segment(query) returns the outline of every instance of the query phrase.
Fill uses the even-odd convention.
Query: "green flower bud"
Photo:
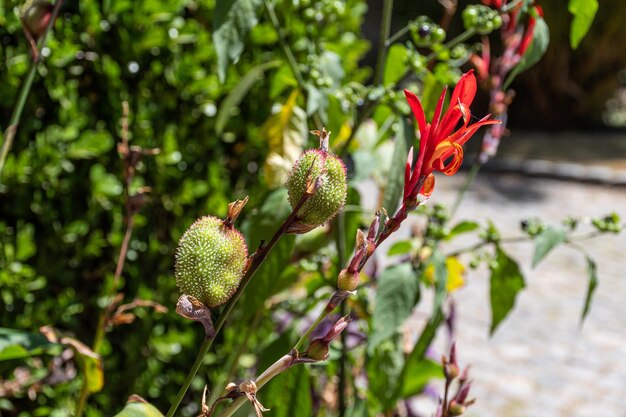
[[[342,269],[339,274],[337,281],[337,286],[339,290],[350,291],[354,291],[357,287],[359,283],[359,272],[355,271],[354,273],[350,272],[346,269]]]
[[[295,209],[305,193],[314,188],[313,193],[305,202],[298,212],[297,219],[302,226],[301,231],[308,231],[327,222],[335,216],[345,203],[347,192],[347,182],[346,167],[340,159],[322,149],[311,149],[303,153],[294,165],[286,184],[289,194],[289,199],[292,209]],[[317,183],[315,187],[310,187],[313,182]]]
[[[199,219],[189,227],[180,240],[176,252],[175,277],[181,293],[193,296],[209,307],[215,307],[227,302],[237,289],[243,276],[247,260],[248,251],[246,243],[241,233],[232,227],[232,222],[222,220],[212,216],[206,216]]]

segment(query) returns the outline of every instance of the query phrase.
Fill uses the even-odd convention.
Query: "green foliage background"
[[[192,221],[203,214],[225,215],[226,203],[250,193],[249,212],[265,198],[262,167],[269,145],[259,129],[271,114],[273,103],[284,103],[296,84],[278,45],[278,36],[260,7],[258,24],[249,33],[245,52],[234,66],[229,64],[224,82],[219,79],[215,46],[211,34],[215,28],[214,1],[86,0],[65,3],[28,101],[0,186],[0,323],[7,328],[34,329],[48,324],[91,345],[105,287],[110,285],[124,229],[121,166],[117,151],[123,100],[129,101],[131,144],[163,150],[157,157],[144,157],[132,187],[152,186],[151,199],[138,216],[122,281],[126,301],[138,297],[156,301],[172,309],[178,296],[172,273],[174,244]],[[113,328],[104,347],[105,389],[92,397],[88,416],[109,415],[122,408],[129,394],[137,392],[164,410],[180,385],[201,337],[201,329],[176,317],[139,309],[137,322]],[[306,62],[324,52],[341,56],[341,70],[354,81],[366,73],[357,73],[357,60],[367,47],[358,34],[365,6],[361,1],[352,0],[342,4],[340,13],[332,13],[332,24],[315,24],[316,15],[336,6],[334,2],[279,1],[276,10],[299,62]],[[16,12],[19,2],[0,0],[0,121],[8,120],[30,60],[29,52]],[[11,408],[16,415],[70,415],[81,378],[49,389],[33,403],[23,394],[16,400],[0,400],[0,408]],[[278,65],[256,79],[239,107],[231,107],[222,134],[216,134],[216,119],[226,97],[252,68],[278,59]],[[0,376],[8,378],[16,363],[0,363]],[[206,373],[193,383],[197,401]],[[224,356],[219,352],[206,360],[220,363]],[[225,339],[239,336],[226,332]]]

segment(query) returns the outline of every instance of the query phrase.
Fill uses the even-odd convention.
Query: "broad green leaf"
[[[518,292],[525,287],[524,278],[517,263],[512,259],[498,246],[496,249],[496,257],[491,263],[490,267],[491,271],[490,284],[490,298],[492,318],[491,323],[490,334],[493,334],[497,327],[507,316],[514,306]]]
[[[155,407],[149,403],[139,396],[133,395],[129,399],[124,409],[113,417],[163,417],[163,414]]]
[[[406,363],[403,383],[402,387],[401,398],[408,398],[420,393],[421,393],[425,386],[434,379],[443,377],[443,372],[441,364],[428,359],[422,359],[418,361],[411,361]]]
[[[569,0],[568,6],[568,10],[573,16],[573,17],[570,29],[570,44],[573,50],[577,48],[582,40],[588,32],[595,17],[598,7],[598,0]]]
[[[408,52],[407,48],[401,44],[394,44],[389,48],[384,69],[383,81],[383,85],[394,84],[400,80],[406,72],[408,68],[406,60],[407,60]]]
[[[403,117],[400,120],[400,128],[395,137],[395,145],[393,153],[391,166],[389,172],[388,182],[384,192],[383,206],[387,211],[390,216],[393,216],[398,208],[400,200],[403,195],[405,167],[409,149],[413,144],[415,135],[412,127],[407,118]]]
[[[394,337],[390,337],[372,351],[368,353],[367,368],[367,372],[369,383],[369,391],[379,403],[384,411],[388,411],[394,407],[399,397],[401,391],[398,387],[402,370],[404,367],[404,356],[401,347],[400,337],[397,335]]]
[[[277,67],[282,63],[279,59],[261,64],[251,69],[240,79],[238,84],[232,89],[221,104],[216,117],[215,128],[218,135],[222,134],[226,125],[234,110],[242,101],[254,84],[263,77],[264,72],[268,70]]]
[[[447,235],[445,239],[449,240],[456,236],[460,234],[467,233],[478,229],[480,225],[476,222],[472,221],[462,221],[454,226]]]
[[[111,150],[114,144],[114,140],[108,132],[103,130],[89,130],[82,133],[78,139],[75,142],[71,143],[67,151],[67,157],[74,159],[88,159],[96,157],[105,153]]]
[[[581,318],[581,324],[583,323],[590,309],[593,295],[598,284],[597,269],[596,263],[590,257],[586,257],[588,277],[589,277],[588,286],[586,294],[584,306]]]
[[[256,11],[257,7],[261,4],[261,0],[217,0],[215,8],[214,23],[215,28],[212,35],[213,41],[217,56],[217,67],[218,77],[222,83],[225,79],[229,63],[236,63],[244,50],[244,40],[248,33],[258,22]]]
[[[308,369],[302,365],[297,365],[287,370],[271,380],[263,389],[259,391],[257,398],[267,408],[271,410],[271,417],[304,417],[312,415],[312,409],[313,405],[311,397],[311,388],[309,380]]]
[[[307,141],[308,133],[307,117],[305,111],[297,106],[298,90],[294,90],[279,112],[269,117],[260,130],[261,136],[265,138],[268,144],[268,151],[264,166],[265,179],[268,186],[274,188],[284,185],[295,161],[298,159]]]
[[[532,266],[535,267],[547,256],[549,252],[557,246],[565,241],[566,237],[566,231],[557,227],[548,227],[535,238],[535,248],[533,257]]]
[[[528,69],[537,63],[545,53],[548,47],[550,40],[550,35],[548,26],[543,18],[537,15],[534,31],[533,40],[518,64],[511,72],[507,78],[505,83],[502,89],[506,90],[517,75]]]
[[[371,353],[382,342],[388,339],[396,333],[398,329],[410,314],[416,303],[419,299],[419,281],[410,264],[404,263],[385,269],[380,275],[378,288],[376,294],[375,302],[372,320],[372,329],[368,345],[368,351]]]
[[[394,243],[391,247],[388,252],[388,256],[401,255],[409,253],[413,247],[412,241],[408,240],[402,240],[404,241],[399,241]]]
[[[406,359],[400,378],[401,383],[397,384],[397,398],[400,398],[407,380],[408,379],[414,377],[409,374],[411,370],[417,368],[424,359],[427,349],[431,344],[441,323],[442,323],[445,317],[440,308],[433,312],[433,314],[422,331],[415,346]]]
[[[20,359],[47,354],[52,355],[56,355],[60,353],[62,349],[62,344],[50,342],[45,336],[39,333],[30,332],[14,329],[4,328],[0,328],[0,361]]]

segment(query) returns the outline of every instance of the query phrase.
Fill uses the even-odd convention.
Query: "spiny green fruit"
[[[347,182],[346,167],[340,159],[322,149],[312,149],[304,152],[295,163],[286,184],[289,194],[289,199],[292,209],[295,209],[312,181],[318,181],[319,185],[311,197],[307,199],[298,212],[298,221],[309,230],[325,223],[335,216],[345,203],[347,192]]]
[[[180,240],[176,252],[175,277],[181,293],[193,296],[209,307],[215,307],[227,302],[237,289],[241,281],[247,261],[248,252],[246,243],[241,233],[232,227],[232,224],[212,216],[206,216],[199,219],[189,227]]]

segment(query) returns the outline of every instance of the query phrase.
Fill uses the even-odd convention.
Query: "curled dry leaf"
[[[176,313],[188,319],[200,322],[204,326],[206,335],[209,338],[215,336],[215,330],[212,322],[210,309],[196,298],[189,295],[184,294],[179,297],[176,308]]]

